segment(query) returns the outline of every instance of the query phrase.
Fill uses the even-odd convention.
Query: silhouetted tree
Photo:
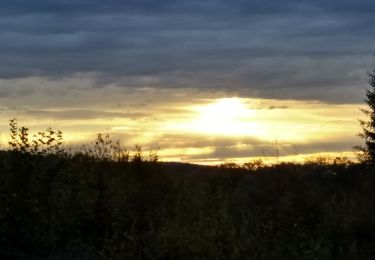
[[[368,118],[368,120],[360,120],[362,128],[362,133],[359,135],[365,140],[365,147],[358,147],[363,153],[363,159],[367,162],[372,163],[370,164],[375,164],[375,73],[369,73],[369,83],[371,88],[367,90],[366,94],[366,98],[365,102],[367,103],[368,107],[367,109],[361,109]]]

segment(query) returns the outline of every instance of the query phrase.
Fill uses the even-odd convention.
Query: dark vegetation
[[[0,259],[375,259],[375,76],[370,74],[371,89],[367,93],[368,110],[364,110],[369,121],[361,121],[365,146],[357,148],[361,151],[361,163],[354,163],[342,158],[337,158],[331,162],[319,160],[301,165],[284,163],[266,167],[260,160],[240,165],[229,163],[213,167],[174,163],[160,163],[155,152],[145,156],[139,146],[132,153],[121,147],[120,142],[113,142],[108,135],[99,135],[93,144],[75,150],[63,149],[62,132],[50,129],[31,136],[27,128],[18,126],[15,120],[10,120],[10,151],[0,151]]]
[[[93,144],[74,151],[63,149],[61,132],[50,129],[30,137],[27,128],[18,127],[15,120],[11,120],[10,150],[0,152],[0,259],[367,259],[375,257],[375,171],[370,164],[355,164],[345,160],[336,160],[330,164],[319,161],[303,164],[284,164],[265,166],[259,161],[251,162],[244,165],[226,164],[219,167],[212,167],[173,163],[158,163],[156,153],[145,157],[140,147],[133,152],[128,152],[117,142],[112,142],[108,136],[99,135]]]
[[[359,135],[364,141],[366,145],[355,147],[360,151],[361,155],[361,160],[365,163],[375,164],[375,76],[374,72],[369,74],[369,82],[371,89],[367,90],[366,97],[365,101],[368,107],[367,109],[362,109],[363,113],[367,116],[367,120],[359,120],[362,127],[362,131]]]

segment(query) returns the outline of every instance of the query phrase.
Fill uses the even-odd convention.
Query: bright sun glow
[[[198,116],[186,124],[186,122],[173,127],[175,129],[198,133],[205,134],[214,135],[237,136],[264,136],[267,134],[265,129],[253,119],[256,114],[256,110],[251,108],[239,98],[222,98],[224,99],[219,99],[212,103],[201,105],[191,107],[192,112]]]
[[[63,131],[67,146],[91,142],[99,132],[105,133],[109,132],[114,140],[119,138],[124,146],[130,148],[135,144],[139,144],[148,149],[157,149],[162,159],[170,161],[182,161],[198,163],[222,163],[226,158],[239,162],[261,157],[266,161],[275,160],[275,141],[278,141],[280,158],[287,160],[303,160],[311,155],[347,152],[360,141],[354,134],[361,131],[356,119],[363,117],[357,104],[338,105],[304,101],[243,98],[227,98],[196,100],[190,102],[174,103],[170,105],[158,104],[153,107],[139,107],[134,114],[139,116],[130,117],[122,116],[122,108],[107,111],[102,118],[90,118],[79,120],[66,118],[58,119],[63,115],[72,115],[71,109],[47,110],[42,114],[31,117],[26,114],[10,115],[6,113],[0,114],[0,147],[6,149],[9,138],[7,120],[11,117],[17,117],[21,125],[29,126],[31,133],[45,129],[50,126]],[[55,113],[56,121],[50,119]],[[98,111],[103,108],[97,108],[93,111]],[[42,117],[45,113],[46,118]]]

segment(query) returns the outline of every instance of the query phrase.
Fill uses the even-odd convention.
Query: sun
[[[218,123],[223,120],[227,120],[232,121],[250,116],[252,116],[255,112],[255,110],[250,109],[238,98],[225,98],[217,100],[213,103],[207,105],[201,106],[196,107],[196,109],[201,115],[201,119],[204,120],[214,121]]]
[[[256,136],[263,135],[264,131],[257,122],[253,121],[256,114],[256,109],[252,109],[249,105],[239,98],[222,98],[210,102],[206,104],[193,106],[191,108],[191,112],[195,115],[191,121],[180,124],[176,127],[182,130],[203,134],[227,136]]]

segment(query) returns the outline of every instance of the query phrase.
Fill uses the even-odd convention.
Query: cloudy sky
[[[320,153],[345,153],[361,141],[355,136],[359,129],[357,119],[362,116],[357,108],[362,105],[367,84],[367,72],[375,68],[374,52],[375,48],[375,2],[368,0],[273,0],[263,1],[241,0],[74,0],[2,0],[0,4],[0,123],[1,139],[4,147],[7,139],[7,120],[12,117],[34,130],[49,126],[62,129],[68,144],[85,142],[98,132],[108,132],[130,146],[138,143],[149,149],[158,149],[163,159],[196,162],[212,162],[274,156],[274,143],[277,138],[282,156],[307,156]]]

